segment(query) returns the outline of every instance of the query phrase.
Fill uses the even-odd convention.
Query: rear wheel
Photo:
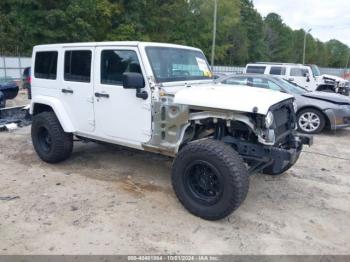
[[[209,139],[192,142],[185,146],[178,154],[174,161],[172,173],[172,185],[177,196],[180,201],[188,211],[195,215],[208,220],[216,220],[224,218],[240,206],[246,197],[249,186],[249,182],[248,173],[243,161],[236,151],[228,145],[218,141]]]
[[[319,133],[324,129],[325,125],[325,118],[323,114],[318,110],[310,108],[306,108],[306,109],[301,110],[298,114],[297,118],[298,128],[300,132],[311,134],[315,134]]]
[[[60,162],[67,159],[71,155],[73,147],[73,134],[64,132],[57,118],[53,112],[43,112],[33,117],[32,124],[31,133],[33,145],[37,153],[42,160],[49,163],[55,163]]]

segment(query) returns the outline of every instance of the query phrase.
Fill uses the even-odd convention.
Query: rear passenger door
[[[61,97],[68,114],[70,117],[78,133],[87,134],[94,132],[94,126],[93,85],[93,74],[92,65],[94,58],[94,47],[74,48],[63,48],[63,77],[61,91]]]

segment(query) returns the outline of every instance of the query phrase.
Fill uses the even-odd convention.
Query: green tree
[[[292,51],[292,37],[293,31],[288,26],[283,23],[282,19],[279,15],[274,13],[269,13],[264,21],[265,23],[265,41],[267,48],[267,56],[270,61],[281,61],[281,62],[290,60],[291,55]]]
[[[260,61],[266,59],[266,46],[264,40],[264,24],[263,20],[261,16],[254,7],[252,0],[241,0],[240,11],[241,9],[240,16],[240,23],[243,29],[246,33],[246,38],[248,55],[245,63],[253,61]]]

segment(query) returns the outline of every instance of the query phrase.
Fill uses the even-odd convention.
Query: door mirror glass
[[[126,89],[139,89],[144,88],[145,84],[143,76],[139,73],[134,73],[128,72],[123,74],[123,87]]]

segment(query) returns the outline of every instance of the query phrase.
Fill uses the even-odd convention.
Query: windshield
[[[319,69],[318,66],[314,65],[311,65],[311,67],[314,77],[320,76],[321,74]]]
[[[309,92],[308,90],[302,87],[288,81],[283,79],[276,79],[281,85],[288,93],[293,94],[301,95],[307,92]]]
[[[177,48],[161,47],[147,47],[146,52],[152,68],[155,78],[157,82],[171,82],[178,81],[195,80],[199,80],[212,79],[213,78],[206,59],[203,53],[199,51],[186,49]]]

